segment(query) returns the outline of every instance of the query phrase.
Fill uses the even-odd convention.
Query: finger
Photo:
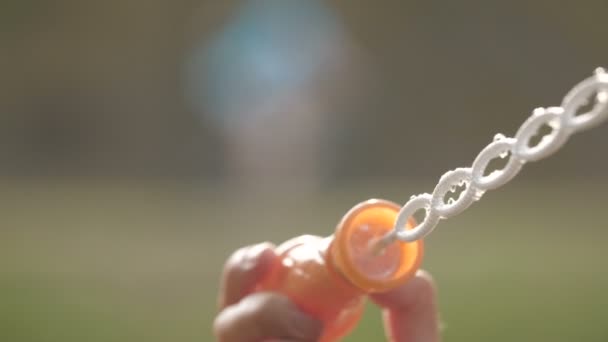
[[[246,297],[237,304],[228,307],[221,312],[214,322],[214,332],[219,342],[255,342],[266,339],[276,339],[286,341],[310,342],[317,341],[322,330],[321,324],[317,321],[299,311],[293,303],[286,297],[280,294],[259,292]]]
[[[371,299],[384,309],[383,312],[386,331],[389,341],[396,342],[437,342],[440,340],[439,327],[439,321],[436,303],[436,291],[434,283],[430,275],[424,271],[418,271],[415,277],[403,286],[387,293],[372,295]]]
[[[262,243],[255,245],[242,248],[236,251],[228,260],[224,268],[218,301],[221,309],[237,302],[250,292],[261,279],[277,258],[273,249],[273,245],[269,243]]]

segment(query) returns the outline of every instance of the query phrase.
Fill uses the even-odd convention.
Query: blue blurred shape
[[[321,0],[252,0],[245,3],[230,20],[226,27],[208,42],[194,51],[188,69],[188,90],[191,101],[199,110],[218,119],[224,123],[246,118],[252,115],[264,115],[264,110],[255,111],[251,109],[265,106],[278,97],[300,91],[309,83],[332,52],[331,44],[343,34],[335,14]]]

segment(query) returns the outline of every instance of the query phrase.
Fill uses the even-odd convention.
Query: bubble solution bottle
[[[373,242],[384,236],[393,229],[400,206],[389,201],[373,199],[361,203],[352,208],[339,222],[334,235],[324,238],[308,235],[298,237],[281,244],[277,249],[279,256],[276,264],[258,286],[257,291],[272,291],[281,293],[289,297],[301,310],[320,320],[325,326],[320,342],[336,341],[350,332],[356,325],[362,315],[367,294],[387,291],[403,284],[413,277],[419,267],[423,253],[423,244],[421,240],[409,243],[400,242],[388,245],[382,251],[374,252],[372,246]],[[414,222],[410,221],[405,229],[415,226]]]

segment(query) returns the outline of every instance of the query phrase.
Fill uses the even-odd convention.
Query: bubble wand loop
[[[448,172],[443,175],[432,194],[424,194],[412,197],[399,212],[393,231],[376,242],[375,249],[382,248],[398,240],[410,242],[426,237],[438,224],[441,219],[445,219],[458,215],[483,196],[485,192],[502,186],[515,177],[526,162],[536,161],[549,156],[561,148],[574,133],[597,126],[608,118],[608,74],[603,68],[597,68],[594,75],[575,86],[564,98],[560,107],[537,108],[519,129],[513,139],[500,134],[496,135],[493,142],[484,148],[476,158],[470,168],[459,168]],[[484,177],[485,171],[490,161],[496,158],[505,158],[510,152],[510,157],[505,167]],[[417,210],[424,210],[426,214],[424,220],[411,230],[404,230],[407,221]],[[530,140],[545,123],[552,128],[552,132],[545,136],[536,146],[529,146]],[[463,185],[467,186],[456,200],[444,202],[445,195],[457,187]],[[596,94],[594,107],[588,112],[577,115],[577,111],[585,105],[592,94]]]
[[[365,294],[387,291],[403,284],[413,277],[419,267],[423,253],[423,238],[433,231],[440,221],[454,216],[462,212],[482,197],[485,192],[500,187],[516,176],[526,162],[539,160],[552,154],[565,144],[572,134],[598,125],[608,119],[608,74],[602,69],[596,69],[595,74],[574,87],[564,98],[560,107],[538,108],[522,125],[512,139],[498,134],[492,142],[481,151],[470,168],[458,168],[443,174],[432,194],[413,195],[403,207],[389,201],[373,199],[360,203],[347,212],[337,226],[334,235],[324,238],[306,235],[290,240],[277,247],[278,261],[257,287],[256,291],[273,291],[283,293],[304,311],[322,321],[325,327],[320,342],[336,341],[354,329],[362,313]],[[485,175],[490,160],[506,157],[511,154],[504,168]],[[530,140],[544,124],[552,127],[552,132],[542,138],[538,144],[530,147]],[[577,115],[579,110],[595,94],[595,105],[587,112]],[[466,186],[457,198],[445,201],[445,196],[459,186]],[[424,219],[417,225],[412,216],[420,210],[426,211]]]

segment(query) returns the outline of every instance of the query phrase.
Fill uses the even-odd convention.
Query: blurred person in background
[[[270,1],[246,1],[231,17],[224,27],[202,44],[193,49],[187,71],[189,100],[195,110],[212,121],[224,142],[225,176],[229,183],[240,191],[259,191],[263,189],[289,189],[300,192],[316,191],[328,172],[328,164],[332,164],[329,139],[342,134],[342,127],[331,124],[346,111],[345,105],[353,106],[353,95],[360,82],[352,82],[363,74],[364,67],[358,61],[358,52],[336,15],[324,1]]]

